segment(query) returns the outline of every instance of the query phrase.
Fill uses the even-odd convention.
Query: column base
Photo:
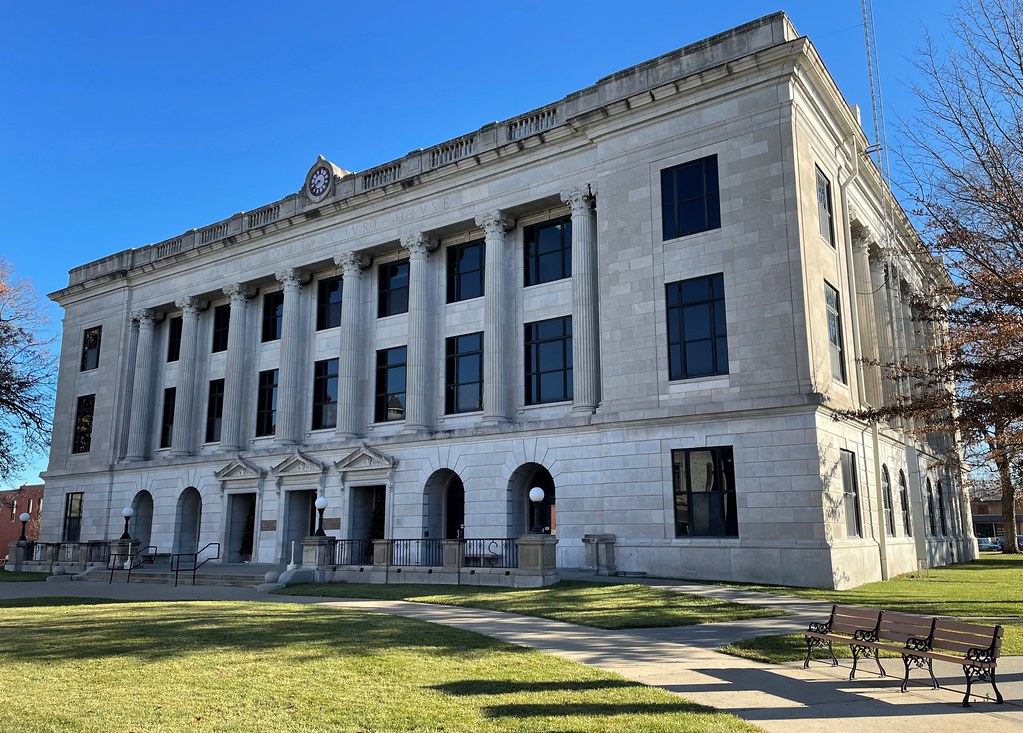
[[[574,405],[571,411],[573,415],[591,415],[595,413],[597,405],[585,405],[581,404],[579,405]]]

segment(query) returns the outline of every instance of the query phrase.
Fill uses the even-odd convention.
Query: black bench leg
[[[929,671],[933,686],[932,689],[939,689],[939,685],[933,672],[932,660],[928,658],[928,671]]]
[[[993,668],[990,672],[990,678],[992,686],[996,696],[996,700],[997,704],[1003,704],[1003,699],[1001,694],[996,685],[995,680],[995,672]]]
[[[905,668],[905,672],[904,679],[902,683],[900,691],[904,693],[907,688],[911,666],[911,661],[909,656],[903,654],[903,660]]]
[[[887,676],[885,671],[883,667],[880,663],[879,654],[875,654],[874,658],[878,668],[880,676],[883,677]]]
[[[971,692],[973,677],[972,670],[968,667],[964,666],[964,671],[966,678],[966,692],[964,697],[962,706],[965,708],[971,707],[969,700]]]
[[[810,664],[812,654],[813,644],[813,639],[810,637],[806,637],[807,648],[807,652],[803,667],[804,669],[808,669]]]
[[[850,681],[854,680],[858,662],[859,654],[855,646],[852,650],[853,658],[852,662],[852,666],[849,677]]]
[[[832,667],[838,667],[838,662],[833,650],[833,646],[831,641],[829,639],[828,644],[828,649],[832,659]]]

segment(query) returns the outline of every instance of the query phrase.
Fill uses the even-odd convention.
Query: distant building
[[[7,555],[9,542],[18,540],[21,534],[22,526],[20,519],[20,515],[27,512],[30,516],[25,531],[26,539],[34,541],[39,539],[41,507],[44,488],[43,484],[33,485],[26,484],[16,489],[0,491],[0,555]]]
[[[159,243],[115,253],[72,270],[67,287],[51,295],[65,310],[57,409],[46,486],[43,539],[73,542],[119,536],[122,506],[132,505],[131,535],[168,553],[221,542],[225,561],[287,562],[290,545],[311,533],[316,496],[326,496],[325,529],[347,539],[511,538],[531,527],[530,487],[544,489],[540,525],[557,536],[560,566],[583,567],[586,535],[613,534],[618,569],[659,576],[845,587],[975,554],[968,508],[958,477],[931,465],[937,442],[919,442],[895,427],[834,420],[835,411],[896,400],[909,385],[884,382],[862,359],[892,360],[939,336],[914,325],[909,296],[948,277],[938,264],[909,255],[915,232],[897,210],[892,238],[885,236],[889,193],[867,155],[868,140],[811,42],[777,13],[629,68],[548,105],[356,174],[321,158],[311,166],[297,194]]]
[[[997,483],[993,482],[978,482],[971,486],[970,497],[970,504],[974,530],[975,535],[981,537],[996,537],[1005,535],[1005,529],[1002,513],[1002,493],[1001,488]],[[1023,497],[1016,501],[1016,526],[1017,536],[1023,536]]]

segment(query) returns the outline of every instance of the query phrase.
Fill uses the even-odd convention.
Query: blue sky
[[[73,2],[58,0],[40,4],[6,2],[0,8],[4,40],[0,49],[0,254],[43,295],[65,286],[69,268],[123,249],[158,241],[277,199],[300,188],[307,170],[319,153],[347,170],[362,170],[553,101],[608,74],[772,12],[785,9],[799,31],[812,39],[847,100],[864,108],[864,126],[871,129],[860,0],[689,2],[451,2],[225,2]],[[956,4],[950,0],[877,0],[874,13],[888,123],[913,111],[911,58],[927,29],[940,40]],[[17,481],[34,480],[45,461],[39,461]],[[55,329],[62,311],[50,303]]]

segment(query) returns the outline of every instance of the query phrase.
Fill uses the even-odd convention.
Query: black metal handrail
[[[391,565],[395,566],[430,567],[438,567],[443,566],[443,540],[437,539],[392,539],[391,544]]]
[[[210,560],[220,559],[220,543],[213,543],[209,543],[194,553],[176,553],[171,555],[171,571],[174,572],[175,578],[174,586],[178,587],[179,573],[182,569],[181,562],[183,558],[191,558],[192,564],[191,568],[184,568],[186,572],[190,569],[192,574],[192,585],[195,586],[196,571]],[[205,558],[202,562],[198,561],[198,556],[211,547],[216,547],[216,554],[210,557]]]
[[[151,550],[155,553],[159,550],[156,546],[150,545],[137,550],[135,553],[126,552],[116,553],[109,553],[107,561],[107,569],[110,570],[110,577],[108,583],[112,583],[115,571],[120,567],[127,570],[126,583],[130,583],[131,571],[143,561],[136,562],[136,558],[143,554]],[[123,563],[114,562],[114,558],[122,558],[126,558]]]
[[[332,544],[329,563],[336,566],[347,565],[373,565],[373,541],[368,539],[336,539]]]
[[[518,547],[515,539],[505,538],[473,538],[463,540],[463,557],[465,566],[470,566],[497,568],[518,568]]]

